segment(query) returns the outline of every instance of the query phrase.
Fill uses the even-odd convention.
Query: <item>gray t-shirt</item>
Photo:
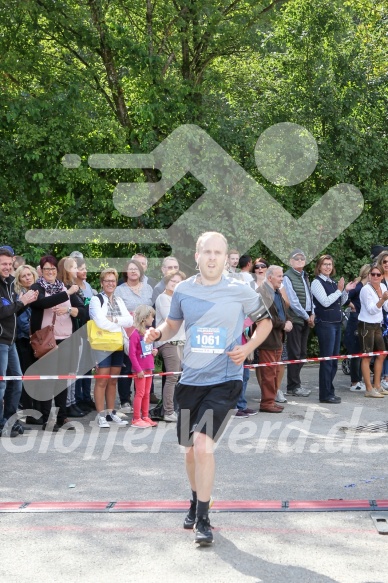
[[[114,293],[117,297],[121,297],[123,300],[129,312],[134,312],[136,308],[140,305],[152,305],[152,290],[151,286],[143,282],[143,284],[139,294],[137,294],[131,290],[129,286],[125,282],[117,287]]]
[[[235,279],[223,276],[220,282],[211,286],[204,286],[198,283],[196,275],[177,285],[173,294],[169,316],[170,320],[184,320],[186,337],[183,360],[183,372],[180,381],[185,384],[203,386],[217,384],[232,380],[242,380],[243,365],[235,365],[225,352],[232,350],[236,344],[240,344],[245,316],[254,313],[254,320],[269,316],[260,295],[249,286]]]

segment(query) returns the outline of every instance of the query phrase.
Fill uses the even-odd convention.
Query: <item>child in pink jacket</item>
[[[135,329],[131,334],[129,346],[129,357],[131,361],[133,373],[137,375],[134,379],[135,389],[135,396],[133,402],[133,416],[132,427],[143,428],[153,427],[158,424],[149,418],[149,413],[150,393],[152,381],[152,371],[154,368],[154,356],[158,353],[157,349],[153,348],[153,344],[146,344],[144,341],[144,336],[146,329],[152,325],[155,314],[155,310],[151,307],[147,305],[139,305],[134,312],[134,325]],[[145,375],[151,375],[146,377]]]

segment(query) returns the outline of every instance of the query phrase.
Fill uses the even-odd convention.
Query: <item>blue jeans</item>
[[[91,379],[78,379],[75,383],[75,398],[77,403],[84,401],[91,401]],[[87,371],[86,375],[91,375],[91,371]]]
[[[237,405],[238,410],[245,410],[247,407],[247,401],[245,397],[246,390],[247,386],[250,376],[250,369],[244,368],[243,371],[243,383],[242,388]],[[243,363],[246,364],[248,363]]]
[[[341,323],[334,323],[318,321],[315,325],[315,328],[319,344],[319,355],[322,357],[327,356],[338,355],[340,350],[341,334]],[[337,370],[338,360],[320,361],[319,378],[319,400],[326,400],[335,396],[335,391],[333,383]]]
[[[3,427],[7,420],[8,419],[17,412],[19,402],[22,390],[22,381],[6,381],[2,380],[0,383],[0,428]],[[17,351],[15,343],[10,346],[0,343],[0,376],[21,376],[22,374]]]

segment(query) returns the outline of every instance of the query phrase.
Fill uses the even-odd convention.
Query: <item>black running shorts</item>
[[[214,441],[218,440],[222,433],[223,427],[226,423],[234,411],[242,389],[242,380],[231,380],[223,383],[214,385],[196,386],[177,383],[175,391],[175,397],[179,407],[177,430],[179,444],[188,447],[193,446],[193,433],[196,431],[210,436]]]

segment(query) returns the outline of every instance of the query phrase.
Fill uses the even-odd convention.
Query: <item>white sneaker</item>
[[[112,412],[106,416],[106,421],[115,423],[116,424],[120,426],[124,426],[128,425],[128,421],[123,420],[117,415],[115,410],[112,410]]]
[[[129,402],[126,402],[120,407],[120,411],[124,413],[132,413],[132,407]]]
[[[295,389],[293,393],[295,397],[296,396],[303,397],[307,397],[311,394],[311,390],[300,387],[300,388]]]
[[[381,380],[381,384],[380,382],[381,388],[382,388],[386,390],[388,389],[388,381],[384,380]]]
[[[351,385],[350,390],[352,392],[365,392],[366,390],[365,384],[362,382],[357,382],[357,384],[355,385]]]
[[[277,394],[275,400],[275,402],[282,403],[286,403],[287,401],[287,400],[282,390],[278,389]]]
[[[173,413],[166,415],[164,415],[163,420],[166,422],[174,422],[176,423],[178,419],[177,415],[175,411],[173,411]]]
[[[97,420],[99,428],[110,428],[110,426],[106,419],[106,417],[101,415],[98,415],[98,420]]]

